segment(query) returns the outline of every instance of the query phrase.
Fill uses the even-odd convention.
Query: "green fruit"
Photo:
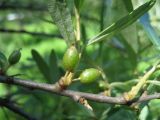
[[[1,52],[0,53],[0,69],[4,69],[6,67],[7,63],[7,59],[5,55]]]
[[[14,65],[14,64],[18,63],[21,57],[21,52],[20,51],[21,49],[17,50],[14,50],[10,55],[8,59],[10,65]]]
[[[100,75],[101,74],[100,71],[94,68],[90,68],[85,70],[80,74],[79,80],[80,78],[80,82],[86,84],[84,83],[89,83],[94,82],[97,78],[98,80],[98,78]]]
[[[73,71],[78,63],[79,61],[79,54],[77,50],[74,46],[71,46],[65,53],[63,57],[63,65],[65,69],[69,71]]]

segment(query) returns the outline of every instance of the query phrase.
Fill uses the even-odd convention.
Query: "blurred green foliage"
[[[58,29],[53,23],[50,15],[47,9],[48,0],[34,0],[30,1],[26,0],[0,0],[0,49],[7,57],[15,49],[21,48],[22,56],[20,62],[8,71],[8,75],[13,75],[18,73],[22,74],[19,78],[29,79],[41,82],[52,83],[56,80],[51,81],[55,75],[59,79],[59,75],[63,75],[64,71],[62,65],[62,57],[67,48],[67,46]],[[96,66],[102,68],[106,76],[109,83],[116,82],[124,82],[135,79],[142,75],[154,62],[160,58],[159,51],[151,39],[160,40],[160,16],[159,12],[160,1],[158,0],[151,10],[147,13],[151,18],[143,20],[148,20],[152,31],[146,32],[146,27],[143,23],[138,21],[131,25],[112,37],[95,44],[88,46],[85,50],[76,73],[77,75],[86,68]],[[11,99],[15,101],[21,108],[29,114],[41,120],[87,120],[135,120],[139,118],[141,120],[160,120],[160,109],[159,111],[160,100],[152,100],[138,111],[132,109],[128,107],[124,106],[105,104],[98,103],[89,101],[94,110],[94,112],[87,111],[84,107],[65,97],[39,91],[31,91],[25,88],[1,84],[0,85],[0,97],[3,97],[7,95],[11,95]],[[81,0],[82,2],[79,7],[81,20],[81,37],[82,41],[86,41],[92,38],[101,31],[129,13],[134,9],[146,2],[146,0],[99,0]],[[59,72],[52,76],[52,74],[48,80],[44,77],[32,56],[31,51],[32,49],[36,50],[41,56],[50,68],[50,71],[59,70]],[[101,90],[98,86],[98,82],[87,85],[83,85],[78,82],[71,84],[70,89],[78,91],[97,93],[101,92]],[[0,108],[0,120],[10,120],[25,119],[20,116],[5,108]],[[127,84],[127,87],[118,86],[112,90],[112,95],[116,96],[126,91],[130,90],[132,84]],[[74,0],[67,0],[67,5],[72,15],[72,19],[75,27],[74,5]],[[56,59],[58,68],[54,68],[54,64],[50,60],[52,50],[52,58]],[[150,78],[159,80],[159,71]],[[157,86],[152,88],[154,92],[159,92],[160,90]],[[151,37],[153,32],[156,37]],[[34,33],[40,33],[38,35]]]

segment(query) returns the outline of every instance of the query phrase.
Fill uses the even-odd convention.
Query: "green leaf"
[[[136,115],[133,110],[132,112],[130,109],[131,108],[124,107],[122,108],[118,110],[119,109],[111,111],[110,111],[112,115],[109,115],[108,119],[106,120],[136,120]]]
[[[147,13],[140,18],[140,23],[143,27],[143,28],[146,33],[146,34],[155,47],[159,50],[160,50],[160,40],[159,36],[156,32],[152,25],[151,25],[149,13],[148,15]]]
[[[0,51],[0,58],[4,60],[7,60],[6,56]]]
[[[37,51],[33,49],[31,52],[32,54],[32,56],[36,63],[39,69],[43,75],[47,80],[51,81],[50,76],[49,67],[42,57],[41,56]]]
[[[74,0],[74,3],[78,11],[79,11],[82,6],[84,2],[84,0]]]
[[[65,40],[68,46],[72,46],[70,45],[74,44],[76,37],[75,39],[74,29],[72,24],[71,15],[68,8],[67,9],[66,3],[62,0],[49,0],[48,9],[50,13],[54,23],[56,24],[60,31],[60,32]]]
[[[106,8],[105,10],[106,5],[105,2],[107,1],[103,0],[101,2],[101,7],[102,5],[100,13],[100,30],[103,30],[104,24],[104,19]]]
[[[81,38],[84,44],[87,40],[87,35],[86,31],[86,27],[82,22],[81,27],[81,34],[82,32],[81,36],[82,34]]]
[[[5,55],[1,52],[0,53],[0,69],[4,72],[6,72],[8,70],[9,66],[8,60],[7,59]]]
[[[107,10],[104,11],[106,11],[105,15],[106,13],[105,18],[105,22],[106,26],[108,26],[120,19],[126,15],[130,13],[129,12],[134,11],[133,10],[133,9],[130,11],[126,8],[126,3],[128,8],[129,7],[128,4],[131,4],[132,7],[132,4],[130,0],[117,0],[119,1],[115,0],[111,0],[113,1],[111,3],[107,3]],[[128,42],[137,54],[138,50],[138,40],[137,29],[136,24],[133,24],[129,26],[125,29],[121,31],[120,30],[120,34],[122,34],[127,42]],[[132,35],[129,34],[132,33]]]
[[[145,106],[144,106],[142,110],[140,112],[139,119],[142,120],[147,120],[148,114],[149,116],[149,109],[147,105]]]
[[[131,2],[131,0],[122,0],[125,6],[127,11],[130,12],[134,11],[133,10],[132,0]]]
[[[54,80],[54,82],[60,78],[60,74],[58,66],[56,54],[55,53],[53,49],[50,54],[49,61],[49,65],[50,75],[53,82]]]
[[[122,18],[105,29],[93,38],[88,41],[87,45],[88,45],[98,42],[102,40],[104,40],[104,38],[112,37],[114,35],[118,32],[125,28],[136,21],[139,17],[140,17],[145,13],[155,4],[156,0],[152,0],[148,2],[147,2],[139,7],[133,11],[131,12],[127,15]]]

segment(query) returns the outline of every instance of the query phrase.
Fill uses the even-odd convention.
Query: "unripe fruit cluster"
[[[73,72],[79,61],[79,54],[75,46],[71,46],[65,53],[63,57],[63,65],[66,70],[70,72]],[[98,79],[98,78],[101,74],[102,73],[98,70],[94,68],[88,68],[90,69],[85,69],[80,75],[78,79],[80,80],[80,82],[85,84],[93,82],[97,79]]]

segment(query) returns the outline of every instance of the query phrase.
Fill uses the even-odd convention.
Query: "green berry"
[[[10,55],[8,59],[10,65],[14,65],[14,64],[18,63],[21,57],[21,52],[20,51],[21,49],[17,50],[14,50]]]
[[[1,52],[0,53],[0,69],[4,69],[6,67],[7,63],[7,59],[5,55]]]
[[[85,70],[80,74],[79,80],[80,78],[80,82],[85,84],[86,83],[91,83],[95,81],[95,80],[99,78],[97,77],[100,77],[100,73],[101,75],[100,71],[94,68],[90,68]]]
[[[73,46],[71,46],[65,53],[63,57],[63,65],[65,69],[69,71],[73,71],[78,63],[79,61],[79,55],[77,49]]]

